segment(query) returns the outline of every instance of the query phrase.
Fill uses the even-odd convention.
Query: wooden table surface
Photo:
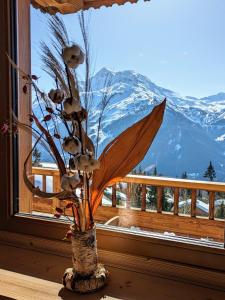
[[[62,285],[57,283],[25,275],[5,270],[0,269],[0,300],[14,300],[12,299],[21,300],[44,300],[67,299],[76,299],[81,297],[63,289]],[[114,298],[107,296],[102,296],[104,297],[99,296],[95,296],[90,294],[89,296],[80,296],[84,299],[88,298],[106,300],[121,300],[123,299]]]

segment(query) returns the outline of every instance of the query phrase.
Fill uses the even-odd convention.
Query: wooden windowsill
[[[4,300],[11,299],[25,300],[36,299],[40,300],[45,299],[51,300],[56,299],[80,299],[85,297],[85,299],[102,300],[123,300],[121,299],[112,297],[104,295],[102,298],[102,292],[86,296],[75,295],[64,289],[61,284],[46,280],[40,279],[35,277],[29,276],[14,272],[0,269],[0,280],[1,286],[0,299]]]
[[[182,282],[194,289],[194,286],[201,286],[203,291],[212,289],[225,292],[225,285],[224,256],[216,251],[209,255],[206,251],[207,247],[187,248],[180,248],[173,243],[174,247],[173,249],[164,243],[160,245],[160,240],[156,240],[149,246],[150,251],[148,256],[126,253],[112,249],[105,249],[99,246],[98,253],[100,262],[104,263],[110,272],[110,280],[115,284],[109,286],[102,295],[106,294],[118,298],[122,298],[121,294],[108,292],[128,288],[129,294],[135,295],[135,291],[131,289],[129,284],[125,283],[128,281],[136,282],[137,287],[145,285],[143,292],[150,287],[148,285],[150,279],[155,278],[156,284],[159,281],[164,283],[168,281],[180,286]],[[50,281],[60,283],[62,275],[65,269],[71,266],[71,247],[69,242],[39,238],[32,236],[4,231],[0,231],[0,268],[23,274],[29,275]],[[126,243],[134,248],[134,240],[130,241],[119,241],[119,237],[113,237],[113,233],[109,238],[111,240],[115,238],[119,244]],[[179,259],[178,261],[171,260],[167,253],[174,252]],[[161,258],[154,255],[154,251],[158,251]],[[217,262],[217,269],[209,265]],[[146,299],[137,297],[129,299]],[[140,248],[145,245],[138,243]],[[184,261],[189,257],[189,263]],[[194,261],[199,262],[197,266]],[[97,232],[97,241],[99,236]],[[192,265],[190,262],[192,256]],[[197,299],[204,299],[206,298],[195,298]],[[139,295],[142,292],[138,291]],[[161,298],[154,298],[158,300]]]
[[[176,300],[180,299],[185,300],[194,299],[203,300],[207,299],[216,300],[224,299],[224,274],[208,273],[205,269],[204,273],[196,269],[183,266],[180,270],[167,262],[167,273],[171,268],[172,273],[166,276],[160,276],[156,271],[166,270],[165,265],[159,262],[148,262],[142,258],[136,258],[122,255],[122,257],[114,257],[112,253],[108,253],[106,258],[100,250],[100,260],[104,259],[105,265],[110,274],[110,278],[107,286],[101,290],[95,293],[87,295],[80,295],[74,294],[64,289],[61,283],[62,274],[67,267],[71,266],[71,258],[43,252],[20,248],[13,246],[0,244],[0,283],[1,287],[0,292],[0,299],[34,300],[77,299],[93,300],[108,299],[103,297],[107,295],[109,300],[164,300],[171,299]],[[220,282],[221,286],[220,288],[211,287],[207,284],[197,282],[197,277],[201,280],[208,280]],[[186,273],[192,276],[192,281],[185,282],[184,278],[179,279],[175,276],[179,273],[184,275]],[[149,266],[141,271],[144,265]],[[155,265],[155,269],[150,267]]]

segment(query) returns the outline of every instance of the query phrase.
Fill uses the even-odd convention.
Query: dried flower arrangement
[[[38,76],[26,74],[10,61],[25,81],[23,92],[27,93],[31,85],[34,92],[44,119],[40,121],[34,112],[28,117],[34,126],[21,123],[15,116],[12,124],[4,123],[1,129],[2,133],[17,133],[17,128],[31,131],[36,141],[24,164],[23,178],[26,186],[33,194],[43,198],[49,198],[56,197],[67,202],[65,206],[56,208],[55,217],[59,218],[63,215],[67,217],[72,224],[66,236],[72,243],[73,268],[67,269],[63,277],[63,283],[66,288],[83,293],[93,291],[103,286],[107,279],[107,272],[103,265],[98,263],[96,243],[96,229],[93,216],[100,203],[104,189],[127,174],[141,161],[148,150],[162,122],[166,101],[155,107],[150,114],[126,130],[107,145],[100,157],[96,159],[94,145],[87,133],[88,127],[88,96],[90,91],[89,56],[89,47],[83,15],[81,15],[80,22],[84,43],[84,50],[77,44],[70,44],[65,25],[59,17],[55,16],[50,18],[49,25],[54,37],[53,47],[56,53],[55,55],[46,44],[42,44],[42,56],[47,72],[55,81],[56,87],[50,90],[48,96],[40,90],[37,85]],[[31,182],[28,175],[27,164],[38,143],[50,152],[57,164],[60,172],[61,182],[61,193],[51,193],[43,192]],[[76,76],[75,69],[84,63],[86,67],[85,94],[81,100],[78,82]],[[64,126],[67,133],[66,137],[61,137],[60,127]],[[66,212],[69,208],[72,217],[68,218]],[[54,130],[49,130],[51,122]]]

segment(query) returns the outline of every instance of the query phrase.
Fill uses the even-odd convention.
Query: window
[[[200,190],[205,188],[204,184],[186,182],[184,186],[182,181],[176,180],[168,180],[161,178],[155,178],[148,179],[144,176],[139,177],[134,174],[126,179],[125,182],[118,183],[116,186],[110,187],[105,191],[103,202],[98,214],[99,221],[104,222],[112,217],[118,216],[121,223],[123,220],[125,229],[114,227],[118,219],[117,217],[112,221],[111,226],[99,226],[99,245],[115,251],[128,251],[129,246],[131,246],[131,252],[136,255],[140,249],[140,254],[147,255],[152,244],[155,252],[153,253],[157,253],[155,241],[163,236],[158,234],[164,232],[166,228],[157,227],[157,223],[170,222],[170,228],[174,228],[180,222],[181,227],[184,223],[188,231],[188,226],[195,228],[200,224],[206,229],[208,224],[208,229],[212,231],[212,227],[209,222],[214,222],[216,227],[215,231],[219,232],[221,238],[224,228],[224,223],[214,220],[207,220],[200,218],[192,218],[184,219],[178,216],[179,208],[179,199],[183,186],[187,190]],[[12,207],[12,189],[11,178],[5,175],[12,174],[12,153],[7,154],[9,148],[13,153],[12,142],[8,137],[4,142],[1,136],[1,151],[6,159],[1,156],[1,167],[4,189],[1,193],[1,199],[8,199],[1,202],[1,225],[3,229],[12,230],[41,236],[61,239],[64,235],[66,225],[64,223],[51,220],[45,215],[36,217],[29,214],[33,211],[37,211],[38,206],[44,205],[44,212],[50,213],[49,207],[58,204],[48,201],[44,203],[39,200],[29,196],[25,190],[21,189],[23,182],[19,183],[20,191],[19,214],[13,214]],[[23,6],[18,17],[19,65],[23,68],[27,68],[29,73],[29,26],[21,27],[21,19],[29,25],[29,10],[28,3],[19,4]],[[60,184],[56,170],[49,173],[37,168],[35,169],[36,175],[35,181],[42,185],[43,189],[51,190]],[[141,227],[146,229],[144,225],[137,225],[141,218],[143,223],[151,217],[153,229],[157,232],[149,237],[146,231],[137,231],[137,229],[129,227]],[[4,66],[6,82],[8,82],[9,89],[4,89],[6,99],[12,99],[11,90],[12,77],[9,81],[7,62],[3,59],[2,65]],[[164,202],[165,194],[174,196],[174,210],[169,213],[160,213],[165,210]],[[19,161],[22,165],[23,160],[22,158],[31,148],[31,136],[29,135],[18,142],[27,147],[21,154]],[[207,190],[209,191],[210,203],[214,204],[214,188],[218,191],[223,189],[222,185],[218,184],[213,186],[208,183]],[[172,229],[158,242],[162,245],[174,239],[170,233]],[[7,102],[3,104],[4,119],[8,117],[9,109],[11,102]],[[195,216],[197,199],[194,192],[193,197],[192,207],[188,208]],[[8,6],[1,4],[5,13],[4,16],[8,15],[10,11]],[[25,116],[30,107],[24,107],[19,110]],[[136,198],[129,197],[131,188],[135,190]],[[126,241],[126,250],[123,249],[124,244],[118,244],[118,240]],[[151,202],[152,195],[157,195],[157,203]],[[11,53],[7,47],[8,43],[6,39],[4,46],[7,52]],[[156,209],[158,213],[145,211],[151,208]],[[219,245],[215,242],[209,246],[221,247],[221,242]],[[132,210],[128,210],[120,208],[122,206],[133,208]],[[210,245],[203,241],[198,244]],[[18,91],[21,91],[23,86],[19,86]],[[213,205],[211,205],[211,214],[213,210]],[[217,234],[215,240],[220,239]],[[5,28],[6,33],[10,28]],[[13,212],[17,211],[16,205]],[[24,28],[28,28],[26,34]],[[114,207],[107,207],[107,204],[108,204]],[[6,22],[3,27],[10,23]],[[18,191],[14,190],[14,195]],[[31,198],[31,202],[26,200]],[[162,187],[166,187],[165,191]],[[167,205],[170,205],[169,200]],[[4,19],[2,16],[2,23]],[[24,48],[22,52],[22,45]],[[20,180],[22,180],[21,173]],[[129,221],[128,225],[125,223]]]

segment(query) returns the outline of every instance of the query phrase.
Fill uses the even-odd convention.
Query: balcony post
[[[196,204],[197,192],[196,190],[192,190],[191,193],[191,217],[196,217]]]
[[[212,220],[214,219],[214,212],[215,192],[211,191],[210,190],[209,197],[209,219]]]
[[[141,206],[141,210],[144,211],[146,210],[146,185],[144,184],[142,184],[142,193]]]
[[[163,188],[161,187],[157,187],[157,213],[161,213],[162,211],[162,206],[163,202],[162,204],[163,196]]]
[[[179,188],[174,188],[174,215],[178,215],[179,209]]]
[[[116,207],[117,202],[116,195],[116,184],[115,184],[113,185],[112,186],[112,207]]]

